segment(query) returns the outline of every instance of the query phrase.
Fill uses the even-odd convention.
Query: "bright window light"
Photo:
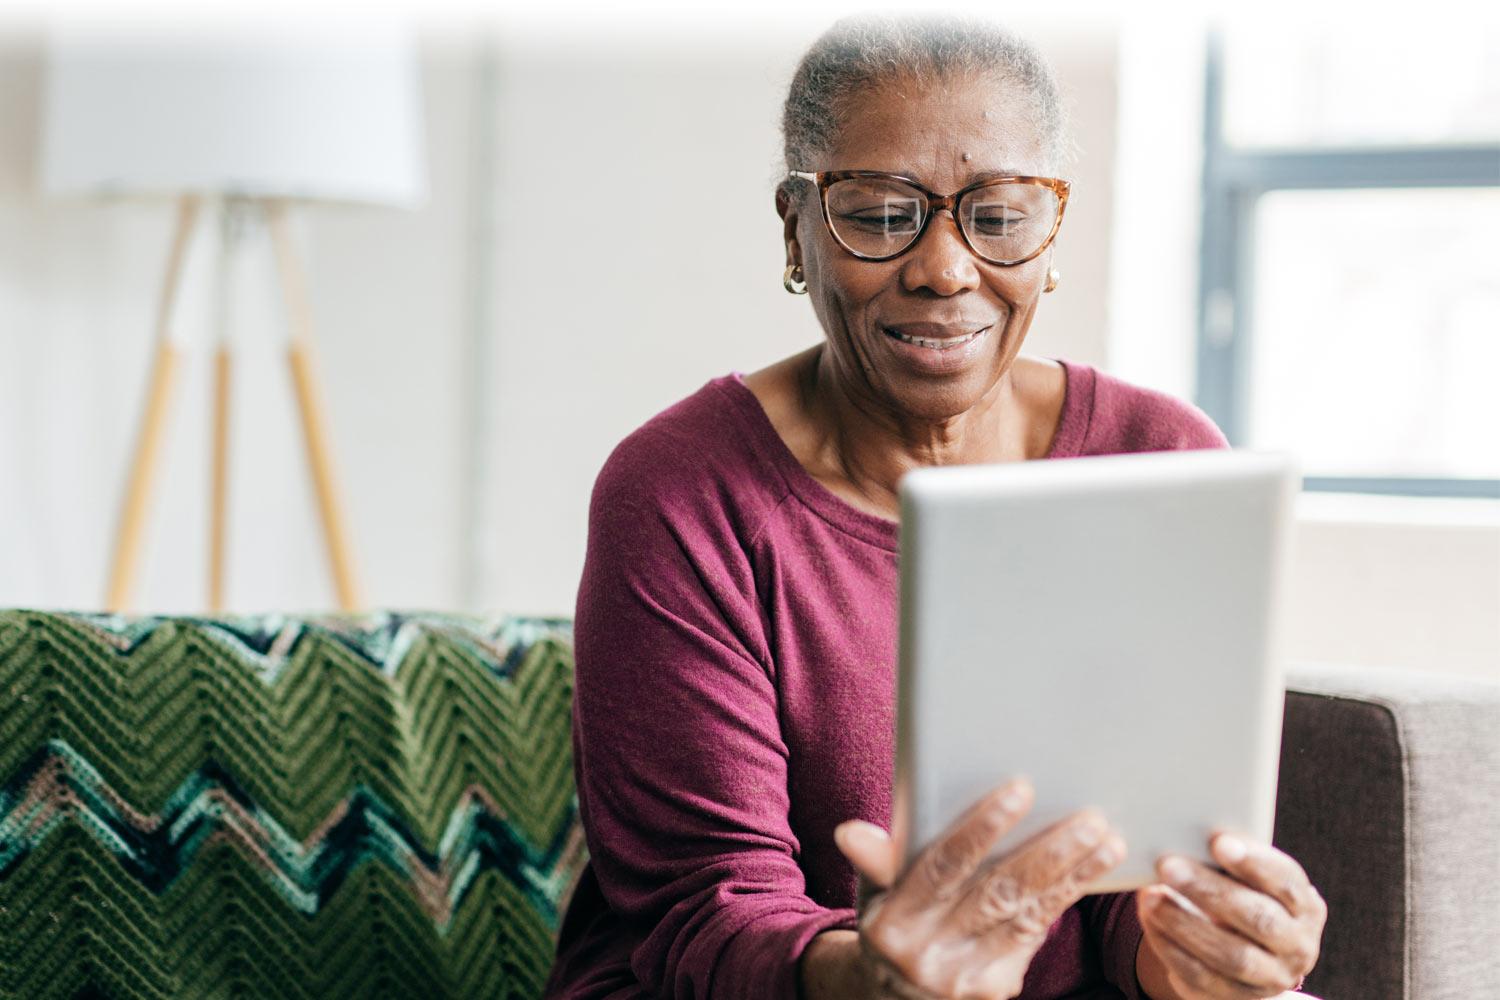
[[[1248,445],[1298,451],[1309,476],[1395,476],[1500,479],[1500,260],[1500,188],[1372,190],[1283,190],[1262,194],[1255,207]]]
[[[1500,139],[1500,22],[1477,21],[1460,26],[1445,18],[1427,26],[1414,17],[1371,18],[1365,23],[1287,30],[1285,25],[1237,24],[1225,35],[1224,141],[1236,147],[1388,145],[1486,142]]]

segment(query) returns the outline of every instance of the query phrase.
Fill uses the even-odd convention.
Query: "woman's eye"
[[[976,228],[987,235],[1012,235],[1022,228],[1026,219],[1025,215],[1011,214],[990,214],[976,213],[973,219]]]
[[[910,232],[914,230],[917,222],[916,216],[909,212],[891,210],[882,208],[846,214],[842,217],[851,224],[868,231],[893,233]]]

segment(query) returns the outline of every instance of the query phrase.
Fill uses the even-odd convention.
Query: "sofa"
[[[389,613],[349,616],[133,617],[0,610],[0,857],[0,998],[396,997],[536,997],[550,965],[560,909],[585,860],[573,791],[569,730],[572,668],[569,623],[556,620]]]
[[[389,611],[358,615],[135,616],[15,609],[0,614],[0,998],[365,997],[535,997],[550,965],[559,918],[586,858],[571,780],[571,633],[567,620]],[[1298,667],[1289,674],[1275,840],[1303,862],[1331,905],[1323,956],[1305,989],[1327,1000],[1500,997],[1500,684],[1385,671]]]

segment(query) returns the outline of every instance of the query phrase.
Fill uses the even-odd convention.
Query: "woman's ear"
[[[1060,271],[1054,265],[1053,248],[1049,246],[1046,255],[1046,267],[1044,283],[1042,293],[1049,293],[1055,291],[1061,279]]]
[[[799,264],[803,262],[797,235],[799,216],[797,205],[785,188],[778,188],[775,197],[776,211],[783,221],[783,236],[787,254],[786,261],[788,265]]]

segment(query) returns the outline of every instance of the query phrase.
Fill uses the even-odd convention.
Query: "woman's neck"
[[[986,463],[1027,458],[1026,431],[1010,368],[989,392],[964,412],[936,422],[894,412],[882,405],[843,372],[839,371],[829,351],[815,350],[796,378],[802,406],[819,431],[817,451],[809,471],[826,485],[862,507],[895,520],[899,513],[898,484],[903,473],[922,466]]]

